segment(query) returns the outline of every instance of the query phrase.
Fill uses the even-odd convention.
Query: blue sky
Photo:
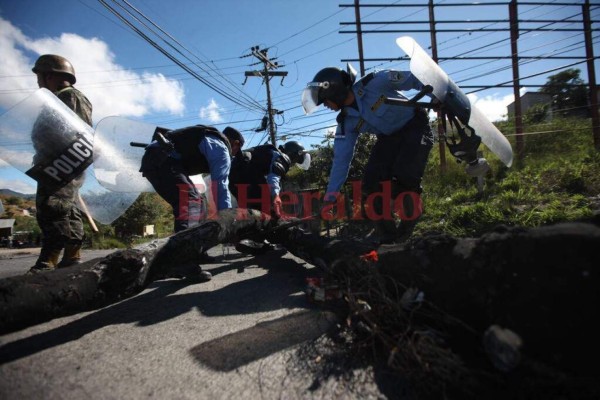
[[[265,132],[254,132],[264,115],[260,108],[266,106],[266,89],[260,78],[249,78],[243,86],[244,72],[260,68],[254,57],[247,57],[252,46],[269,47],[269,57],[276,59],[288,75],[284,80],[273,78],[271,85],[274,108],[285,111],[276,120],[279,138],[297,140],[306,145],[320,142],[335,123],[335,114],[324,109],[305,117],[300,104],[301,91],[319,69],[326,66],[344,66],[341,60],[358,58],[356,35],[339,33],[353,28],[339,23],[354,21],[354,9],[339,6],[353,1],[309,0],[302,1],[282,0],[261,1],[223,0],[188,1],[130,0],[131,4],[180,43],[189,59],[170,51],[213,84],[225,89],[234,102],[191,76],[125,26],[97,0],[0,0],[0,53],[4,56],[0,68],[0,111],[4,111],[38,89],[31,67],[38,55],[46,53],[60,54],[70,59],[77,72],[77,87],[89,97],[94,107],[94,125],[104,117],[116,115],[171,128],[176,128],[197,124],[208,124],[223,128],[229,124],[241,130],[250,146],[265,142]],[[510,50],[506,32],[438,33],[439,56],[444,57],[466,54],[484,56],[509,56]],[[512,80],[509,60],[441,61],[442,67],[458,85],[492,85]],[[577,32],[553,32],[521,33],[519,48],[522,55],[584,55],[582,34]],[[412,8],[365,7],[361,9],[363,21],[376,23],[362,26],[364,30],[407,29],[425,29],[426,25],[376,24],[383,21],[420,21],[428,18],[427,6]],[[367,33],[363,38],[365,58],[392,58],[404,55],[394,42],[398,36],[411,35],[429,52],[429,33]],[[508,6],[446,7],[457,0],[439,0],[436,9],[436,20],[508,19]],[[506,112],[506,105],[513,101],[512,89],[493,88],[473,93],[469,98],[492,120],[501,119]],[[572,16],[580,20],[581,7],[550,6],[554,1],[548,1],[548,6],[519,6],[521,19],[557,19]],[[12,167],[0,167],[0,186],[31,194],[35,189],[35,182]],[[575,62],[571,60],[529,61],[521,65],[521,78]],[[507,24],[464,22],[460,24],[438,24],[438,28],[501,28]],[[375,68],[408,68],[408,61],[380,62],[366,62],[367,72]],[[360,4],[427,4],[426,0],[396,1],[364,1]],[[543,84],[553,71],[521,82],[525,84]],[[550,27],[580,28],[580,23],[567,22]],[[579,63],[583,79],[587,82],[586,65]],[[592,19],[598,15],[598,10],[592,10]],[[117,2],[105,0],[116,8]]]

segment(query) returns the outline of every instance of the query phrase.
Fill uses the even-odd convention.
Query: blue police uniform
[[[338,193],[346,180],[353,156],[356,143],[360,134],[365,133],[388,136],[398,134],[401,130],[415,115],[415,109],[411,107],[402,107],[386,104],[382,101],[385,97],[401,99],[408,99],[399,90],[420,90],[423,86],[410,72],[387,70],[383,70],[364,77],[352,86],[356,101],[353,106],[344,107],[338,117],[338,124],[334,141],[334,158],[327,189],[329,195]],[[430,135],[426,139],[431,145],[434,139]],[[330,195],[325,200],[332,200]],[[431,132],[422,132],[426,135]]]
[[[140,170],[153,186],[157,193],[172,206],[175,220],[175,231],[178,232],[198,224],[206,215],[206,206],[203,202],[202,198],[189,176],[204,172],[210,172],[212,182],[216,183],[216,189],[215,198],[218,210],[232,207],[231,195],[228,189],[231,161],[230,150],[224,139],[212,134],[203,134],[201,128],[193,127],[171,132],[175,133],[182,132],[185,141],[178,142],[175,135],[175,150],[166,155],[158,142],[154,142],[146,148]],[[195,142],[190,140],[195,137]]]
[[[364,133],[377,134],[377,141],[372,150],[362,180],[363,198],[381,189],[381,182],[392,181],[393,196],[406,191],[421,192],[421,182],[428,156],[433,144],[433,134],[428,122],[426,110],[388,104],[384,102],[385,98],[408,99],[398,91],[420,90],[424,86],[409,71],[383,70],[366,75],[350,87],[356,99],[353,105],[343,107],[337,118],[338,125],[334,141],[334,157],[325,199],[332,202],[346,180],[359,135]],[[381,209],[381,203],[374,206]]]
[[[248,202],[244,207],[257,209],[262,211],[263,199],[262,186],[268,185],[270,196],[267,203],[270,205],[273,198],[279,195],[281,190],[281,179],[288,171],[291,166],[291,162],[288,156],[280,152],[275,146],[269,145],[261,145],[242,151],[233,158],[229,179],[230,183],[230,191],[237,200],[241,201],[238,189],[239,184],[250,185],[245,189],[245,198],[241,200]]]
[[[231,195],[228,189],[228,177],[231,164],[231,159],[228,148],[222,141],[210,136],[206,136],[199,144],[200,153],[206,157],[209,164],[210,173],[212,182],[216,182],[217,190],[216,197],[217,207],[218,210],[226,209],[232,207]]]

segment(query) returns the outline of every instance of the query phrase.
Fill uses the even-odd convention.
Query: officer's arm
[[[281,156],[279,152],[272,151],[272,157],[268,175],[266,176],[266,180],[269,185],[272,197],[279,195],[280,191],[280,183],[281,175],[283,171],[282,167],[276,164],[278,160]],[[274,172],[278,171],[279,173]]]
[[[212,182],[216,182],[216,193],[213,193],[213,197],[216,196],[214,200],[217,205],[218,210],[232,208],[231,195],[228,189],[228,177],[231,166],[231,160],[228,149],[223,142],[213,137],[207,136],[200,142],[199,147],[200,151],[207,159],[209,166]]]
[[[354,152],[355,147],[359,134],[356,132],[348,132],[343,136],[336,136],[334,143],[334,156],[329,178],[329,182],[324,200],[327,201],[334,201],[335,197],[340,191],[340,190],[347,178]]]

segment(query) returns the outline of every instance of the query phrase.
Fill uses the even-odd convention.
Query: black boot
[[[186,279],[193,282],[200,283],[207,282],[211,280],[212,279],[212,275],[210,272],[203,270],[201,266],[197,266],[195,271],[194,271],[186,276]]]
[[[365,236],[364,240],[368,243],[377,246],[384,244],[390,244],[394,243],[397,236],[398,232],[395,221],[387,220],[381,220],[374,223],[374,228]]]

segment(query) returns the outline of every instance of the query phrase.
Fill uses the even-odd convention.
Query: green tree
[[[311,152],[312,159],[310,169],[298,175],[298,179],[303,179],[302,187],[310,186],[325,189],[329,180],[329,175],[333,160],[333,133],[329,133],[320,145],[312,145],[313,149]],[[376,140],[375,136],[365,134],[360,135],[356,145],[353,159],[350,168],[347,181],[361,180],[371,149]]]
[[[568,69],[548,77],[546,83],[540,90],[541,93],[549,94],[552,98],[552,102],[553,112],[562,116],[580,116],[588,114],[588,90],[585,85],[584,81],[580,77],[580,69]]]
[[[539,124],[545,120],[548,113],[549,105],[547,104],[535,104],[526,111],[524,117],[524,121],[529,124]]]
[[[115,228],[115,232],[122,236],[142,235],[143,227],[146,225],[158,224],[165,214],[170,212],[166,203],[155,193],[142,193],[127,211],[112,224]]]

